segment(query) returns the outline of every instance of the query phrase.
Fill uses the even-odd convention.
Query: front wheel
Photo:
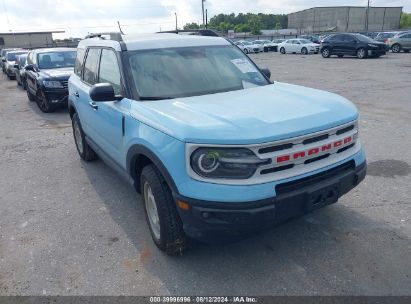
[[[36,101],[36,96],[32,94],[31,93],[29,89],[29,87],[28,89],[26,85],[27,90],[27,94],[29,101],[33,102]]]
[[[357,57],[358,59],[362,59],[366,58],[366,50],[363,48],[361,48],[357,50]]]
[[[281,49],[280,47],[280,52],[281,54],[285,54],[286,52],[284,47],[282,47]]]
[[[399,53],[401,50],[401,46],[398,44],[394,44],[391,48],[392,52],[395,53]]]
[[[82,129],[80,121],[77,113],[75,113],[72,118],[72,123],[73,135],[75,142],[77,150],[81,158],[86,161],[91,161],[97,159],[97,155],[94,151],[88,144],[85,138],[85,135]]]
[[[327,48],[323,48],[325,49],[322,49],[321,53],[323,58],[329,58],[331,54],[330,50]]]
[[[147,220],[153,241],[160,250],[164,251],[169,255],[174,255],[181,254],[186,246],[186,239],[181,220],[177,211],[177,208],[168,185],[161,174],[155,166],[151,164],[143,168],[140,181],[141,192],[143,197]]]
[[[303,47],[301,50],[301,52],[303,55],[307,55],[308,53],[308,52],[307,48]]]
[[[49,113],[54,112],[55,109],[48,99],[41,90],[38,90],[36,96],[36,102],[40,110],[45,113]]]

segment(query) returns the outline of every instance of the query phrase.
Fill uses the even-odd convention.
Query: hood
[[[305,87],[276,82],[275,84],[242,90],[207,95],[167,100],[140,102],[133,102],[131,108],[131,116],[184,142],[219,144],[248,144],[268,142],[307,134],[323,130],[355,120],[358,115],[356,108],[353,104],[344,98],[335,94]]]
[[[74,71],[74,67],[66,67],[68,68],[64,68],[46,69],[42,69],[41,72],[44,76],[51,78],[59,78],[63,79],[66,78],[67,80]]]

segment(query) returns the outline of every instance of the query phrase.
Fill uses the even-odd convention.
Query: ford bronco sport
[[[283,221],[335,202],[364,179],[366,171],[365,155],[358,138],[358,111],[352,103],[341,96],[318,90],[269,80],[269,70],[260,69],[237,47],[223,38],[158,33],[136,36],[111,33],[106,35],[92,35],[79,43],[74,73],[69,80],[69,108],[77,150],[83,160],[90,161],[99,156],[132,183],[143,198],[147,220],[155,244],[169,254],[180,253],[186,244],[186,237],[205,238],[223,233],[236,233],[263,229]]]

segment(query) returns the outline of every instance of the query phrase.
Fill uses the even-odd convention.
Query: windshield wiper
[[[169,99],[173,99],[176,97],[169,97],[165,96],[167,97],[155,96],[141,96],[140,95],[139,100],[158,100]]]

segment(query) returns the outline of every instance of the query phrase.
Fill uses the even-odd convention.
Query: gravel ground
[[[411,109],[410,96],[411,54],[390,54],[378,59],[331,58],[326,60],[317,55],[282,55],[276,53],[250,55],[259,65],[271,68],[272,79],[332,91],[352,100],[360,109],[360,135],[366,150],[369,166],[368,175],[363,183],[335,204],[256,236],[224,245],[191,244],[190,249],[181,257],[169,257],[158,251],[151,240],[144,215],[141,197],[102,162],[85,163],[80,160],[74,145],[68,112],[64,109],[52,114],[42,114],[34,103],[30,103],[24,91],[1,74],[0,81],[0,295],[230,295],[238,293],[252,295],[411,295],[411,166],[410,142],[411,134]]]

